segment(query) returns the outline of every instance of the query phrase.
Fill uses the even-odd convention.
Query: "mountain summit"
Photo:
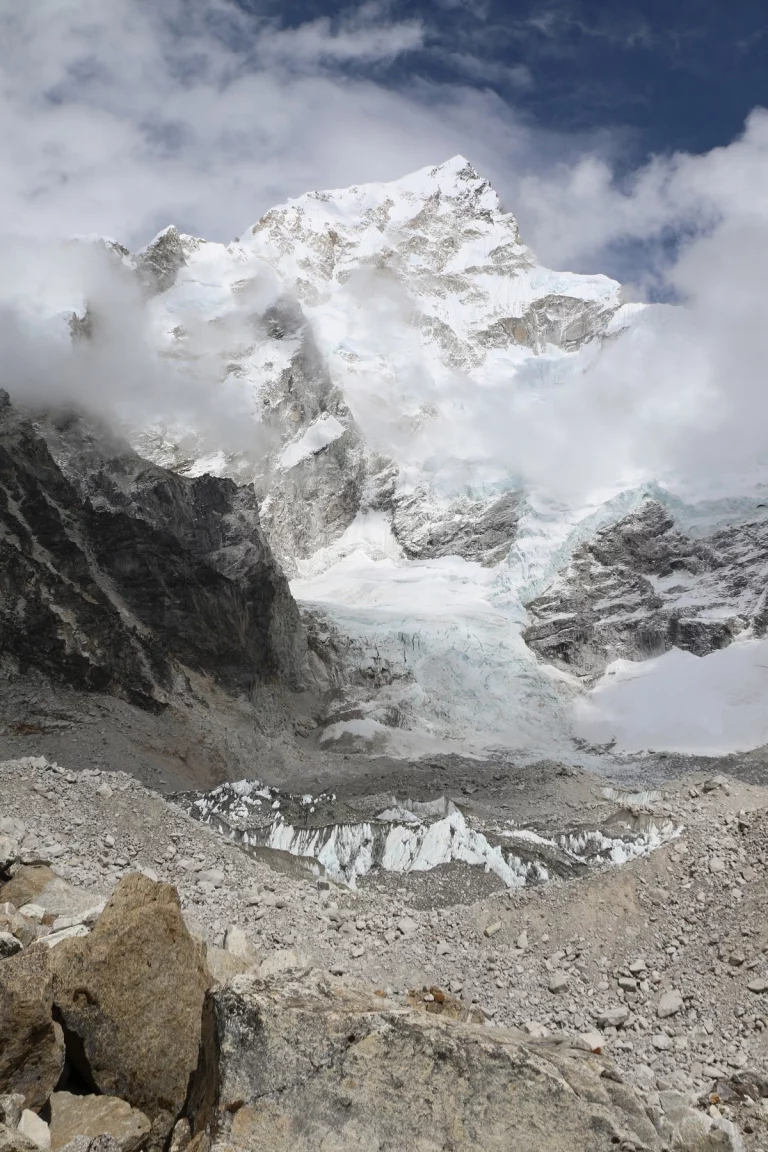
[[[747,702],[720,718],[717,751],[764,743],[768,735],[750,703],[762,660],[763,587],[745,541],[762,534],[763,506],[756,489],[720,503],[682,502],[666,487],[622,475],[621,445],[609,445],[618,470],[602,488],[548,489],[536,480],[568,454],[571,471],[590,467],[589,447],[580,445],[579,388],[594,378],[603,408],[622,404],[614,351],[623,348],[625,364],[671,310],[622,302],[621,285],[605,276],[553,271],[539,264],[490,185],[462,155],[397,180],[307,194],[272,209],[228,246],[167,229],[134,256],[112,245],[122,276],[133,277],[154,364],[176,400],[189,395],[191,416],[172,420],[144,409],[129,433],[134,449],[155,464],[192,479],[208,474],[253,485],[263,532],[290,579],[308,631],[311,677],[321,700],[315,736],[324,747],[412,754],[431,749],[511,748],[537,754],[577,755],[581,739],[622,746],[706,751],[714,739],[692,712],[676,737],[673,724],[645,730],[626,717],[659,713],[657,693],[682,715],[701,688],[720,702],[722,677],[741,676]],[[82,347],[96,340],[109,300],[73,301],[70,329]]]

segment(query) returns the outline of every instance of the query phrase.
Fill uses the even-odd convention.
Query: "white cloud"
[[[768,327],[764,320],[764,254],[768,232],[768,113],[756,110],[739,140],[707,154],[658,157],[630,176],[617,181],[607,140],[533,131],[496,94],[466,85],[412,80],[404,87],[387,86],[380,69],[400,54],[429,47],[429,36],[417,21],[393,21],[385,4],[367,3],[334,22],[322,18],[292,29],[246,15],[227,0],[165,0],[161,6],[130,0],[39,0],[0,11],[0,231],[41,240],[94,232],[138,246],[169,221],[212,239],[228,240],[271,206],[306,190],[388,179],[463,151],[489,176],[520,219],[525,239],[549,266],[605,272],[618,245],[642,247],[646,263],[630,290],[638,295],[660,284],[688,304],[651,338],[615,343],[597,369],[571,380],[536,408],[492,392],[477,417],[479,442],[542,483],[563,487],[600,485],[622,470],[637,476],[692,474],[759,461],[766,450]],[[152,380],[149,371],[134,352],[126,358],[130,378]],[[8,276],[1,295],[11,304],[13,284]]]
[[[376,79],[377,67],[423,44],[423,30],[417,21],[391,21],[384,5],[367,3],[334,23],[322,18],[291,29],[247,16],[227,1],[169,0],[156,7],[132,0],[36,0],[36,4],[0,12],[0,131],[4,160],[0,183],[0,220],[5,231],[46,236],[98,231],[137,245],[168,222],[225,241],[275,203],[311,188],[397,177],[407,170],[441,160],[481,136],[503,147],[522,135],[509,111],[494,97],[468,88],[419,84],[406,92],[389,88]]]
[[[327,62],[362,63],[390,61],[400,54],[422,47],[424,32],[421,21],[411,20],[387,25],[382,23],[382,13],[379,6],[368,4],[350,14],[335,28],[329,17],[323,17],[291,29],[267,27],[260,33],[256,47],[256,57],[264,67],[273,66],[277,62],[292,71]]]

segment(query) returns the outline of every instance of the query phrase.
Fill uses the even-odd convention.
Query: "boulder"
[[[205,950],[206,963],[213,981],[222,984],[230,980],[236,975],[240,975],[249,970],[252,965],[240,957],[224,949],[209,944]]]
[[[664,1019],[672,1016],[683,1010],[684,1006],[684,1002],[682,997],[678,991],[674,990],[670,990],[662,994],[659,1001],[657,1009],[657,1014],[660,1019]]]
[[[22,942],[11,933],[4,931],[0,931],[0,960],[5,959],[18,953],[22,948]]]
[[[106,1134],[113,1137],[121,1152],[136,1152],[145,1145],[150,1132],[150,1122],[145,1114],[118,1098],[106,1095],[73,1095],[67,1092],[55,1092],[51,1098],[51,1152],[58,1152],[79,1135],[92,1138]]]
[[[108,1135],[101,1135],[94,1138],[86,1136],[80,1136],[76,1137],[60,1151],[62,1152],[119,1152],[119,1146],[112,1136]]]
[[[36,897],[51,881],[55,880],[55,875],[51,868],[45,865],[25,865],[18,868],[14,875],[4,884],[0,888],[0,901],[12,903],[18,909],[25,905],[36,902]]]
[[[480,1027],[396,1005],[371,995],[367,988],[343,987],[318,971],[294,971],[264,980],[253,973],[235,978],[229,986],[211,990],[206,1005],[201,1060],[191,1087],[188,1112],[195,1138],[210,1130],[217,1143],[247,1152],[350,1152],[378,1148],[498,1152],[607,1152],[623,1144],[658,1150],[661,1144],[638,1095],[619,1082],[604,1058],[552,1041],[537,1042],[511,1030]]]
[[[19,845],[16,839],[7,834],[0,832],[0,870],[8,869],[17,860],[19,853]]]
[[[81,916],[93,909],[100,898],[97,894],[75,887],[55,874],[48,865],[34,864],[20,867],[9,881],[0,888],[0,902],[10,902],[21,911],[30,904],[42,909],[44,915],[50,918],[45,922],[50,923],[58,917]]]
[[[17,1128],[19,1124],[24,1107],[24,1097],[19,1093],[7,1093],[0,1096],[0,1123],[12,1128]]]
[[[48,930],[37,923],[26,918],[18,912],[10,914],[0,914],[0,926],[4,932],[8,932],[19,941],[22,947],[27,947]]]
[[[619,1028],[629,1019],[630,1013],[630,1009],[625,1005],[620,1005],[596,1012],[595,1017],[596,1023],[598,1027],[612,1027]]]
[[[25,1109],[22,1113],[19,1124],[18,1131],[34,1143],[40,1152],[50,1152],[51,1140],[50,1130],[46,1121],[29,1109]]]
[[[299,971],[309,967],[309,962],[306,956],[291,949],[278,949],[267,956],[259,966],[259,976],[264,979],[291,971]]]
[[[52,1020],[52,983],[48,952],[34,948],[0,962],[0,1094],[19,1093],[23,1096],[25,1107],[38,1110],[46,1103],[60,1076],[64,1065],[64,1041],[61,1027]]]
[[[51,949],[57,946],[66,940],[83,937],[88,935],[88,928],[83,924],[79,924],[57,931],[53,931],[40,938],[40,946]]]
[[[38,1146],[26,1136],[15,1128],[10,1128],[3,1124],[0,1124],[0,1152],[39,1152]]]
[[[169,1114],[171,1124],[184,1106],[190,1074],[197,1064],[203,1001],[211,980],[200,951],[185,927],[175,887],[151,881],[140,873],[129,874],[120,882],[89,936],[64,941],[49,953],[54,979],[54,1003],[67,1035],[78,1039],[70,1045],[72,1062],[86,1082],[102,1093],[124,1099],[154,1120],[160,1113]]]
[[[600,1031],[595,1029],[587,1031],[576,1036],[571,1042],[572,1047],[595,1053],[602,1053],[605,1043],[604,1038]]]
[[[691,1110],[676,1124],[671,1137],[671,1147],[674,1152],[747,1152],[747,1147],[735,1124],[722,1117],[715,1119],[702,1113]]]
[[[225,951],[235,957],[246,962],[248,966],[258,965],[264,958],[263,954],[258,950],[253,942],[244,931],[235,925],[231,925],[227,930],[224,945]]]

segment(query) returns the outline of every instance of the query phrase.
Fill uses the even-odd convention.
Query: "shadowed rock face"
[[[519,515],[520,493],[512,491],[483,501],[461,498],[440,510],[430,499],[428,491],[419,490],[394,502],[393,533],[410,559],[431,559],[456,555],[489,568],[499,563],[508,553],[515,539]]]
[[[766,598],[768,587],[765,558],[768,547],[768,520],[759,520],[722,529],[696,540],[677,529],[670,513],[659,503],[650,499],[622,520],[597,532],[593,539],[581,545],[544,593],[528,605],[532,622],[525,634],[526,643],[545,660],[587,677],[599,676],[613,659],[644,660],[678,647],[701,657],[730,644],[734,637],[750,626],[756,635],[764,634],[768,617]]]
[[[0,1096],[10,1093],[22,1094],[25,1108],[41,1108],[49,1097],[61,1074],[64,1062],[64,1038],[60,1027],[51,1017],[52,981],[48,954],[38,951],[25,951],[19,955],[3,960],[0,966]]]
[[[135,258],[138,273],[149,293],[163,292],[173,285],[178,271],[187,263],[181,237],[176,227],[172,226],[165,229]]]
[[[285,580],[261,531],[254,490],[206,476],[188,480],[146,462],[104,428],[74,414],[31,421],[0,394],[0,654],[13,669],[37,669],[77,687],[112,692],[149,707],[164,703],[179,665],[210,675],[231,691],[247,691],[255,682],[277,678],[297,683],[305,646],[298,613]]]

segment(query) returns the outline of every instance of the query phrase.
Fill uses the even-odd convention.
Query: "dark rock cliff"
[[[0,392],[0,657],[10,669],[34,669],[79,688],[109,692],[145,706],[162,706],[183,668],[209,675],[230,692],[245,693],[259,682],[279,680],[292,687],[299,682],[305,647],[298,609],[261,530],[254,490],[208,476],[189,480],[146,462],[103,426],[78,414],[46,415],[34,420],[11,404],[6,393]]]
[[[701,657],[726,646],[747,629],[755,636],[764,636],[768,622],[768,519],[755,508],[755,518],[694,538],[679,530],[670,511],[650,498],[624,518],[599,530],[593,539],[581,544],[547,589],[527,606],[531,623],[524,634],[526,642],[542,659],[587,678],[600,676],[610,662],[618,658],[643,661],[678,647]]]

